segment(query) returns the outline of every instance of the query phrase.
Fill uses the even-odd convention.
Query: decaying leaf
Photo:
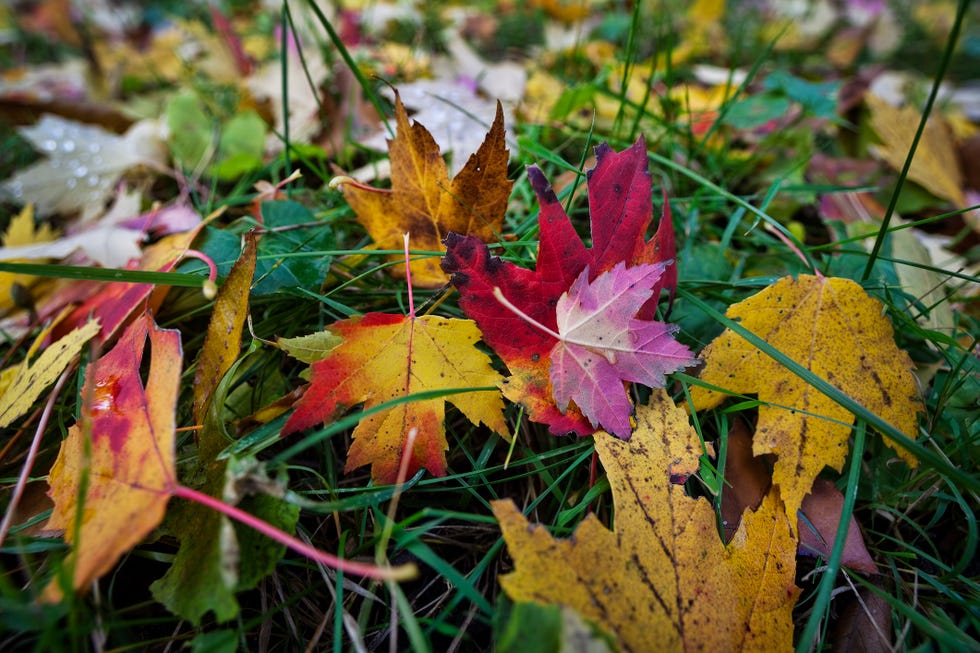
[[[28,351],[23,361],[0,372],[0,428],[8,426],[16,419],[30,411],[35,402],[49,385],[53,383],[81,350],[85,343],[98,333],[100,328],[98,320],[90,320],[80,327],[73,330],[46,348],[35,361],[29,360],[50,334],[53,325],[42,331]]]
[[[182,359],[179,331],[159,329],[145,313],[125,330],[116,345],[87,368],[81,420],[70,428],[48,477],[55,506],[47,528],[63,530],[73,548],[64,568],[73,570],[73,577],[62,584],[55,580],[44,590],[43,599],[52,602],[59,601],[66,585],[80,591],[115,565],[116,561],[161,523],[175,481],[175,420]],[[147,336],[150,342],[151,359],[145,388],[139,374]]]
[[[498,240],[512,184],[507,177],[508,153],[505,142],[502,110],[498,107],[497,116],[483,144],[454,178],[449,180],[446,165],[432,136],[418,121],[411,125],[400,98],[396,96],[395,114],[397,126],[396,138],[388,143],[392,166],[392,188],[388,192],[351,183],[343,183],[345,198],[379,248],[400,250],[403,234],[408,233],[415,248],[430,251],[443,251],[442,241],[450,231],[474,236],[485,242]],[[449,277],[440,269],[439,258],[421,258],[410,262],[412,283],[424,287],[437,287],[446,283]]]
[[[963,177],[951,131],[945,123],[933,119],[928,122],[918,145],[907,177],[938,197],[951,201],[958,207],[964,207]],[[872,127],[882,142],[878,150],[881,156],[894,170],[899,171],[903,168],[922,115],[913,107],[896,108],[877,96],[870,94],[865,99],[869,109]]]
[[[446,238],[447,253],[441,264],[460,293],[460,307],[478,324],[484,340],[506,363],[511,374],[503,387],[504,395],[524,405],[531,419],[548,425],[553,434],[575,433],[585,435],[596,430],[573,404],[564,412],[556,405],[550,373],[550,354],[558,339],[528,321],[528,317],[553,332],[558,330],[556,308],[560,297],[588,267],[590,280],[624,262],[629,266],[666,262],[675,258],[673,228],[667,204],[654,237],[647,241],[646,232],[652,218],[652,190],[643,138],[619,154],[604,143],[596,148],[596,166],[587,173],[593,247],[586,249],[554,192],[537,166],[528,167],[528,177],[541,205],[538,220],[540,230],[538,254],[534,272],[490,255],[487,245],[476,237],[450,233]],[[661,289],[673,290],[674,277],[669,266],[653,285],[650,297],[635,316],[640,320],[653,318]],[[520,313],[504,310],[496,297],[497,289]]]
[[[922,408],[908,354],[896,347],[892,327],[882,312],[881,304],[851,280],[800,275],[798,279],[787,277],[750,298],[729,307],[726,315],[840,390],[914,439],[916,435],[916,415]],[[757,394],[761,403],[753,447],[756,456],[772,452],[778,456],[773,475],[789,514],[794,516],[824,465],[840,471],[845,459],[853,415],[731,331],[726,330],[701,353],[706,365],[700,376],[701,380],[736,393]],[[692,388],[692,400],[697,411],[721,404],[725,395],[700,386]],[[895,443],[887,441],[910,466],[916,466],[916,458]]]
[[[686,496],[683,486],[670,483],[671,475],[687,476],[697,470],[701,446],[686,417],[663,391],[655,391],[648,405],[637,408],[637,429],[628,443],[598,432],[595,446],[608,476],[615,504],[615,531],[606,529],[593,514],[586,517],[569,540],[556,540],[541,526],[531,526],[509,499],[492,504],[516,569],[499,580],[511,599],[569,606],[611,634],[620,651],[648,651],[653,643],[659,651],[705,650],[764,651],[792,650],[792,610],[798,591],[794,584],[796,549],[788,520],[776,494],[770,491],[757,512],[748,514],[728,547],[720,541],[713,511],[707,501]]]
[[[382,403],[424,391],[496,386],[502,379],[491,366],[489,357],[472,346],[480,339],[480,331],[472,321],[433,316],[409,317],[391,314],[370,313],[334,323],[329,330],[344,342],[330,350],[322,360],[313,363],[311,385],[282,430],[284,435],[330,420],[362,402],[369,409]],[[445,475],[447,444],[444,425],[445,401],[451,402],[474,424],[483,423],[505,438],[509,437],[503,414],[503,402],[497,390],[481,390],[431,399],[410,401],[363,419],[354,431],[345,472],[371,463],[374,482],[389,484],[395,482],[409,430],[414,427],[419,430],[407,469],[410,476],[423,467],[436,476]]]

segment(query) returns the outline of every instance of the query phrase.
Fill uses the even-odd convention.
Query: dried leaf
[[[175,482],[175,421],[182,357],[179,331],[159,329],[146,313],[129,326],[112,349],[87,368],[81,421],[70,428],[49,475],[50,494],[56,505],[47,528],[64,530],[66,540],[74,547],[64,567],[75,572],[67,584],[79,591],[110,570],[122,554],[131,549],[160,523]],[[139,375],[147,336],[150,340],[151,360],[145,388]],[[64,588],[55,580],[44,590],[43,599],[52,603],[60,600]],[[81,525],[75,523],[79,515],[84,516]]]
[[[248,297],[256,265],[257,235],[251,231],[246,236],[245,246],[241,255],[230,271],[215,302],[202,349],[197,362],[194,383],[193,417],[195,424],[203,424],[215,388],[239,355],[242,338],[242,332],[248,312]]]
[[[800,552],[829,558],[832,547],[837,536],[844,497],[834,484],[827,480],[818,478],[813,485],[811,493],[804,498],[801,508],[802,515],[799,526],[800,542]],[[852,514],[848,528],[841,560],[843,566],[868,574],[877,574],[878,570],[865,545],[861,531],[856,520]]]
[[[615,505],[615,532],[604,528],[594,515],[587,516],[569,540],[556,540],[541,526],[531,526],[509,499],[492,503],[516,570],[499,579],[511,599],[569,606],[613,636],[620,651],[647,651],[653,641],[661,651],[702,650],[769,651],[792,650],[792,608],[799,590],[794,586],[795,548],[788,521],[776,495],[769,492],[758,512],[749,514],[727,548],[718,537],[713,510],[705,500],[686,497],[683,486],[670,484],[671,475],[686,476],[696,471],[701,450],[697,435],[664,392],[655,390],[649,405],[637,408],[637,429],[628,443],[598,432],[595,445],[610,481]]]
[[[912,438],[916,436],[916,415],[922,408],[908,354],[896,347],[892,327],[882,313],[881,303],[867,295],[862,288],[851,280],[800,275],[798,279],[787,277],[750,298],[729,307],[726,315],[847,395],[855,399]],[[827,466],[840,471],[845,459],[853,415],[728,329],[701,352],[706,365],[700,376],[703,381],[735,392],[757,394],[761,403],[753,448],[756,456],[772,452],[778,456],[773,475],[789,515],[795,515],[818,474]],[[698,411],[717,406],[726,395],[699,386],[692,388],[692,402]],[[893,442],[886,440],[910,466],[915,466],[916,458]]]
[[[368,408],[421,391],[496,386],[502,378],[491,366],[489,357],[472,347],[480,338],[480,331],[472,321],[439,317],[433,315],[415,318],[389,314],[371,313],[334,323],[329,330],[344,341],[311,366],[311,385],[282,430],[284,435],[330,420],[361,402]],[[394,484],[409,430],[415,427],[418,431],[408,470],[410,476],[423,467],[438,477],[446,474],[445,452],[444,402],[451,402],[474,424],[483,423],[505,438],[509,437],[499,392],[484,390],[431,399],[410,401],[363,419],[353,433],[354,441],[344,470],[348,472],[367,464],[372,464],[372,477],[376,483]]]
[[[504,139],[503,113],[499,107],[492,127],[480,148],[453,179],[449,180],[446,165],[432,136],[417,120],[412,126],[400,99],[396,96],[395,114],[397,125],[397,137],[388,143],[392,165],[392,187],[389,192],[352,184],[344,184],[345,197],[372,238],[380,249],[401,249],[402,237],[408,232],[414,248],[431,251],[443,251],[442,241],[450,231],[471,235],[487,242],[498,240],[512,184],[507,177],[508,153]],[[448,277],[440,268],[438,258],[422,258],[411,261],[412,284],[425,287],[437,287],[447,283]]]
[[[917,183],[936,196],[951,201],[958,207],[965,207],[965,202],[962,189],[964,181],[951,131],[945,123],[933,118],[928,122],[919,142],[907,177]],[[883,143],[878,149],[881,156],[897,172],[903,168],[922,115],[913,107],[896,108],[873,94],[868,94],[865,99],[870,111],[871,126]]]
[[[5,369],[0,377],[0,428],[8,426],[16,419],[27,413],[34,407],[34,403],[47,387],[51,385],[80,352],[84,344],[99,332],[100,327],[98,321],[93,319],[78,328],[73,330],[46,348],[32,364],[29,359],[49,335],[52,327],[44,330],[38,337],[21,363]]]

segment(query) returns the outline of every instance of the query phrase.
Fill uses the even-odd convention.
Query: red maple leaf
[[[502,390],[509,399],[524,404],[532,420],[547,424],[552,434],[573,432],[584,436],[596,430],[574,405],[564,412],[556,405],[549,373],[551,352],[558,339],[529,323],[526,319],[504,308],[493,294],[496,287],[521,312],[552,331],[557,331],[556,309],[559,299],[583,271],[589,268],[589,282],[621,262],[628,266],[669,261],[675,257],[673,228],[667,203],[655,237],[646,241],[646,232],[652,218],[651,180],[647,167],[646,145],[641,136],[633,146],[617,154],[606,143],[596,147],[596,167],[587,172],[592,248],[587,248],[578,237],[569,218],[540,169],[530,165],[527,175],[540,203],[538,257],[533,271],[490,255],[487,245],[477,238],[450,233],[444,241],[448,250],[441,264],[460,293],[460,305],[464,312],[478,323],[485,342],[498,353],[512,373]],[[651,296],[635,316],[644,320],[653,317],[661,288],[673,293],[676,282],[676,268],[670,264],[653,286]]]

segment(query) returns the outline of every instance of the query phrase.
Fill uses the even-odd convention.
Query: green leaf
[[[790,108],[790,102],[786,98],[770,94],[761,94],[748,97],[736,102],[730,107],[723,120],[724,123],[738,129],[752,129],[763,125],[770,121],[784,116]]]
[[[219,141],[217,161],[210,171],[212,175],[221,181],[233,181],[244,174],[261,167],[267,130],[266,124],[256,112],[250,110],[235,115],[223,125]]]
[[[805,110],[817,117],[832,120],[837,120],[837,98],[842,82],[812,82],[802,79],[784,71],[775,71],[767,77],[764,83],[764,89],[772,91],[781,91],[787,97],[803,106]]]
[[[212,146],[214,126],[214,122],[208,115],[196,94],[189,90],[172,97],[164,110],[170,135],[171,154],[177,164],[188,169],[194,169],[201,165],[201,161],[208,153]]]

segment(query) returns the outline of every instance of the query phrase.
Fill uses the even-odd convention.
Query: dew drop
[[[94,142],[90,142],[87,147],[89,152],[94,154],[100,152],[101,148],[100,144]]]
[[[74,152],[76,148],[75,142],[71,140],[66,140],[62,142],[62,150],[65,152]]]
[[[77,184],[77,179],[73,178],[68,178],[66,181],[66,186],[67,184],[68,188],[72,189],[76,188]]]
[[[57,142],[52,139],[46,139],[41,145],[41,147],[44,151],[51,152],[55,151],[57,148]]]
[[[78,162],[76,162],[77,168],[74,172],[74,175],[78,177],[84,177],[88,175],[89,171],[87,167],[83,165],[78,165]]]
[[[98,175],[93,174],[88,176],[86,180],[86,184],[90,187],[95,187],[99,185],[100,179]]]

